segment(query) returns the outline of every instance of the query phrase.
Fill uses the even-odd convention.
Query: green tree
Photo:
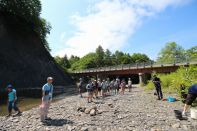
[[[50,33],[51,26],[50,24],[46,22],[46,20],[40,17],[42,6],[40,0],[0,0],[0,13],[5,17],[10,20],[9,22],[11,27],[12,26],[15,25],[16,27],[22,29],[24,32],[24,30],[29,31],[33,31],[37,34],[41,41],[44,45],[47,50],[50,51],[49,45],[48,44],[46,40],[46,36]]]
[[[103,50],[102,46],[101,47],[100,44],[96,50],[96,56],[95,61],[96,59],[96,65],[99,67],[103,66],[104,62],[103,62],[105,54],[104,49]]]
[[[186,51],[186,56],[188,60],[197,60],[197,46],[195,46],[191,48],[187,50]]]
[[[146,62],[150,61],[150,58],[145,54],[137,53],[135,53],[131,55],[131,60],[133,63],[137,63]]]
[[[110,50],[108,49],[106,49],[104,57],[104,62],[105,66],[111,66],[112,64],[112,54]]]
[[[185,53],[184,55],[185,50],[182,48],[184,47],[182,47],[175,42],[170,42],[166,44],[164,48],[163,47],[159,54],[159,56],[157,60],[157,62],[165,62],[163,63],[168,62],[172,62],[176,61],[185,60]]]
[[[71,67],[71,66],[68,59],[67,55],[66,54],[63,58],[59,57],[60,56],[55,57],[55,61],[64,69],[66,70]]]
[[[71,56],[69,60],[70,65],[73,65],[74,63],[79,61],[80,59],[80,57],[72,55]]]
[[[84,69],[93,68],[97,67],[96,63],[95,59],[96,61],[96,54],[94,53],[89,53],[83,57],[77,62],[74,63],[71,68],[73,70],[79,70]]]
[[[124,55],[124,53],[120,51],[115,51],[115,53],[113,55],[114,60],[113,61],[114,65],[118,65],[122,64],[122,59]]]

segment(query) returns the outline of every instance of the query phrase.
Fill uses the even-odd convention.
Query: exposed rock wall
[[[50,76],[54,77],[55,83],[53,84],[60,86],[70,85],[72,81],[68,75],[68,74],[64,73],[62,69],[56,64],[54,60],[44,46],[40,41],[40,40],[34,32],[27,33],[19,28],[14,28],[14,21],[10,21],[0,14],[0,89],[4,88],[7,84],[11,83],[17,88],[26,88],[41,87],[46,81],[46,77]]]

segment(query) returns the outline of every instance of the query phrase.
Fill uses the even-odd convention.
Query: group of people
[[[42,87],[42,102],[40,106],[40,113],[41,121],[44,122],[46,120],[50,120],[50,118],[48,116],[48,111],[50,106],[51,100],[52,102],[53,91],[53,87],[52,82],[53,84],[53,79],[52,77],[48,77],[47,79],[47,83]],[[18,113],[15,115],[20,115],[22,113],[18,107],[17,104],[17,93],[15,88],[14,90],[14,88],[10,83],[7,87],[8,95],[8,113],[7,117],[13,116],[12,115],[12,111],[13,109]]]
[[[130,78],[129,78],[127,83],[124,78],[121,82],[119,78],[118,78],[115,80],[110,81],[109,79],[101,81],[100,79],[96,80],[90,80],[86,86],[86,89],[88,93],[87,101],[90,103],[93,99],[94,98],[102,97],[103,98],[107,96],[109,94],[114,95],[119,94],[120,90],[120,94],[124,95],[125,89],[127,86],[129,90],[129,93],[132,89],[132,82]],[[47,82],[42,88],[42,103],[40,106],[40,113],[41,121],[44,122],[45,120],[49,120],[52,119],[48,117],[48,112],[50,105],[52,101],[53,93],[53,87],[52,82],[53,84],[53,80],[52,76],[47,78]],[[17,106],[17,94],[16,90],[12,85],[8,85],[7,87],[8,95],[8,117],[12,115],[12,111],[13,109],[18,113],[15,115],[19,115],[22,113],[18,107]],[[186,113],[189,108],[196,99],[197,97],[197,84],[194,84],[189,88],[188,93],[186,96],[186,100],[184,108],[182,114],[184,116],[186,116]],[[157,97],[158,95],[158,100],[162,100],[163,99],[163,95],[161,86],[161,82],[159,78],[155,75],[152,80],[155,86],[156,92]],[[81,77],[78,85],[79,89],[80,96],[83,97],[82,95],[83,87],[83,80]]]
[[[107,94],[115,95],[120,93],[118,92],[120,92],[123,96],[125,92],[125,88],[128,87],[129,91],[130,92],[132,88],[132,82],[130,78],[129,79],[127,84],[124,78],[122,81],[118,78],[111,81],[110,82],[109,78],[106,80],[102,80],[101,82],[101,79],[95,80],[93,79],[88,81],[88,85],[87,83],[86,88],[88,95],[87,99],[88,103],[91,103],[94,97],[96,98],[101,97],[103,98],[107,96]],[[81,78],[79,79],[79,83],[78,85],[80,97],[84,97],[82,95],[83,90],[83,79]]]

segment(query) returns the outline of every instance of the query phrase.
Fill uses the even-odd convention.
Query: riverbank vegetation
[[[164,92],[175,93],[179,94],[180,96],[181,92],[180,85],[184,84],[186,88],[185,91],[187,93],[189,87],[193,84],[197,83],[197,66],[191,66],[187,67],[181,67],[175,72],[168,74],[157,74],[157,75],[161,80],[161,85]],[[154,89],[154,86],[151,80],[150,80],[146,86],[147,91],[148,90],[150,90]]]

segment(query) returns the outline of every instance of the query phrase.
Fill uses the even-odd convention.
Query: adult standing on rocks
[[[161,87],[161,83],[160,78],[158,78],[155,74],[153,77],[153,82],[155,86],[156,92],[157,92],[158,100],[162,100],[163,99],[163,95]]]
[[[131,92],[132,86],[132,82],[130,77],[128,81],[128,86],[129,92]]]
[[[101,82],[102,88],[102,97],[104,98],[106,96],[107,88],[107,81],[103,80],[102,84]]]
[[[197,97],[197,84],[192,85],[189,89],[188,92],[188,93],[185,104],[184,109],[182,113],[183,116],[186,116],[186,112],[188,109],[190,107]]]
[[[119,84],[120,86],[119,81],[119,79],[117,78],[114,84],[115,92],[115,94],[118,94],[119,90]]]
[[[82,94],[83,83],[83,79],[81,78],[79,79],[78,88],[81,99],[83,97]]]
[[[121,82],[121,86],[120,84],[121,90],[121,94],[124,95],[126,84],[125,80],[123,79]]]
[[[98,95],[101,96],[102,84],[100,79],[99,78],[97,83],[98,85]]]
[[[47,83],[43,86],[42,91],[42,98],[41,113],[41,121],[48,120],[52,119],[50,118],[47,117],[49,108],[50,106],[50,104],[52,100],[53,91],[53,87],[52,82],[53,84],[53,79],[52,77],[48,77],[47,79]]]
[[[92,102],[93,94],[93,84],[91,80],[90,80],[87,85],[86,87],[88,95],[87,99],[88,103],[91,103]]]

